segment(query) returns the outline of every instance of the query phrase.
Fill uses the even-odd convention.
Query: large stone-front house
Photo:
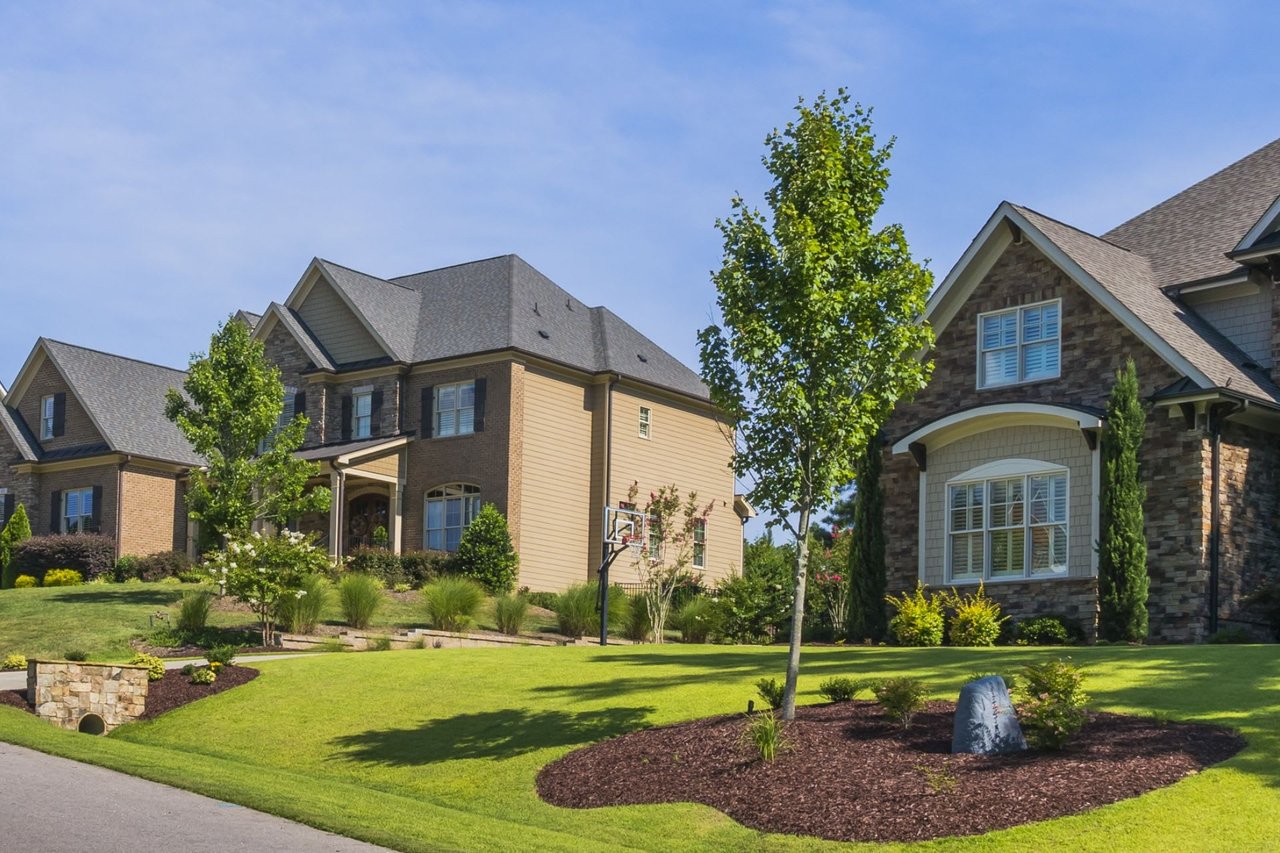
[[[1280,145],[1279,140],[1098,237],[1016,204],[1002,203],[930,299],[926,315],[936,334],[933,378],[915,400],[898,408],[886,429],[885,519],[890,587],[901,591],[922,581],[932,587],[972,588],[981,581],[1012,615],[1059,614],[1076,620],[1092,636],[1096,627],[1100,465],[1099,436],[1106,428],[1104,409],[1118,368],[1133,358],[1149,413],[1140,466],[1145,485],[1152,639],[1193,642],[1226,625],[1250,622],[1240,598],[1263,582],[1280,579],[1280,390],[1272,377],[1280,362]]]

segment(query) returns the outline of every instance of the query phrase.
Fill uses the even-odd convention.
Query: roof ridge
[[[1011,202],[1009,203],[1016,208],[1027,211],[1085,236],[1101,242],[1132,255],[1133,257],[1145,259],[1145,256],[1141,255],[1126,247],[1099,235],[1090,232],[1025,205]]]
[[[373,274],[344,265],[322,257],[316,258],[321,262],[356,274],[361,276],[392,285],[413,293],[417,292],[415,289],[399,283],[393,280],[382,278]]]
[[[419,276],[450,269],[461,267],[486,263],[506,258],[518,257],[517,253],[506,253],[486,258],[452,264],[394,277],[389,279],[383,279],[391,283],[396,283],[400,280]]]
[[[59,340],[41,336],[39,340],[81,351],[139,364],[186,375],[189,371],[137,358],[94,348],[73,344]]]

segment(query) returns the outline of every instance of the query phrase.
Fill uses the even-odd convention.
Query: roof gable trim
[[[1280,223],[1280,196],[1278,196],[1263,215],[1245,235],[1228,256],[1248,250],[1260,239],[1275,229]]]
[[[357,307],[345,291],[328,272],[323,261],[319,257],[313,258],[307,269],[285,302],[285,306],[297,312],[317,283],[322,280],[328,284],[347,308],[355,317],[383,351],[385,355],[393,359],[397,358],[395,351],[368,319]]]

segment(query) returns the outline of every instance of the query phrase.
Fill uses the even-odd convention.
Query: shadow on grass
[[[574,713],[562,711],[532,711],[513,709],[467,714],[428,721],[416,727],[362,732],[337,738],[330,742],[340,750],[336,757],[352,761],[391,766],[412,766],[459,759],[509,758],[541,749],[590,743],[644,727],[653,707],[619,707]]]
[[[128,585],[116,585],[115,587],[89,591],[82,588],[68,587],[58,593],[48,596],[46,601],[72,605],[87,604],[101,604],[166,606],[174,603],[181,597],[182,589],[151,589],[132,587]]]

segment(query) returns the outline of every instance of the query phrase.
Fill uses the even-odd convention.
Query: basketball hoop
[[[648,517],[646,513],[630,508],[606,506],[604,510],[602,543],[603,547],[603,561],[598,571],[600,591],[598,602],[600,617],[600,646],[607,645],[608,621],[609,568],[619,555],[629,549],[640,550],[646,545]]]

